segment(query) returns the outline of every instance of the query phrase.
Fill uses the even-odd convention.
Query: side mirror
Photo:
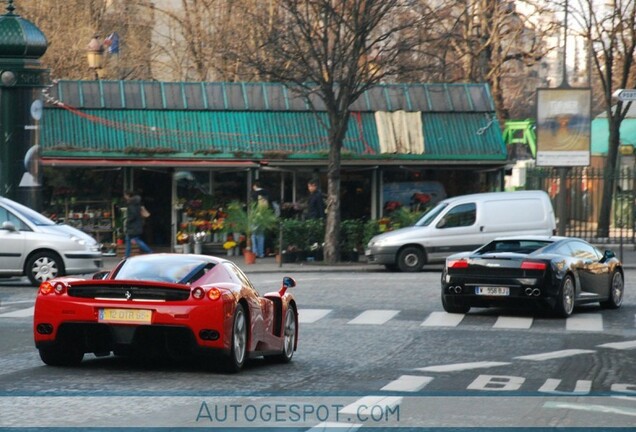
[[[296,282],[295,281],[292,277],[286,276],[285,275],[282,282],[282,286],[278,294],[282,297],[285,293],[288,288],[291,288],[296,286]]]
[[[106,279],[110,271],[99,271],[101,272],[94,273],[92,277],[93,280],[102,280]]]
[[[13,223],[9,221],[6,221],[2,223],[2,229],[5,230],[13,232],[16,232],[17,230],[17,229]]]
[[[603,260],[606,261],[616,257],[615,253],[613,251],[609,250],[605,250],[603,256]]]

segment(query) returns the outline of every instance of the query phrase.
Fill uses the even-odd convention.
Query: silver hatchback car
[[[49,279],[64,275],[93,273],[98,271],[104,266],[100,246],[93,237],[71,226],[56,223],[37,212],[23,205],[0,196],[0,277],[27,276],[32,284],[36,286]]]

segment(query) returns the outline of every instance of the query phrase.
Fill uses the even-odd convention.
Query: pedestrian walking
[[[144,217],[142,213],[145,213],[147,217],[149,214],[142,205],[142,201],[140,196],[132,191],[128,191],[123,194],[127,204],[125,230],[126,228],[125,237],[125,257],[128,258],[131,253],[131,245],[133,242],[138,245],[139,249],[145,253],[153,253],[152,249],[145,243],[141,237],[143,233]]]
[[[325,209],[322,194],[318,186],[318,180],[314,179],[308,180],[308,188],[309,194],[307,206],[307,213],[306,215],[307,219],[323,219],[325,214]]]
[[[255,181],[252,186],[252,192],[251,196],[252,202],[255,202],[258,207],[265,208],[272,208],[272,204],[269,192],[261,186],[260,182]],[[265,256],[265,231],[261,228],[256,228],[252,234],[252,249],[256,256],[261,258]]]

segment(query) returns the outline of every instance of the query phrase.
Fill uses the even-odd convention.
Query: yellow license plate
[[[149,310],[133,309],[103,308],[105,309],[99,309],[99,321],[102,322],[125,323],[136,323],[151,324],[152,312]]]

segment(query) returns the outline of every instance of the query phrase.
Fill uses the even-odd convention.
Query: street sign
[[[617,89],[613,94],[613,96],[617,98],[621,101],[636,101],[636,89]]]

